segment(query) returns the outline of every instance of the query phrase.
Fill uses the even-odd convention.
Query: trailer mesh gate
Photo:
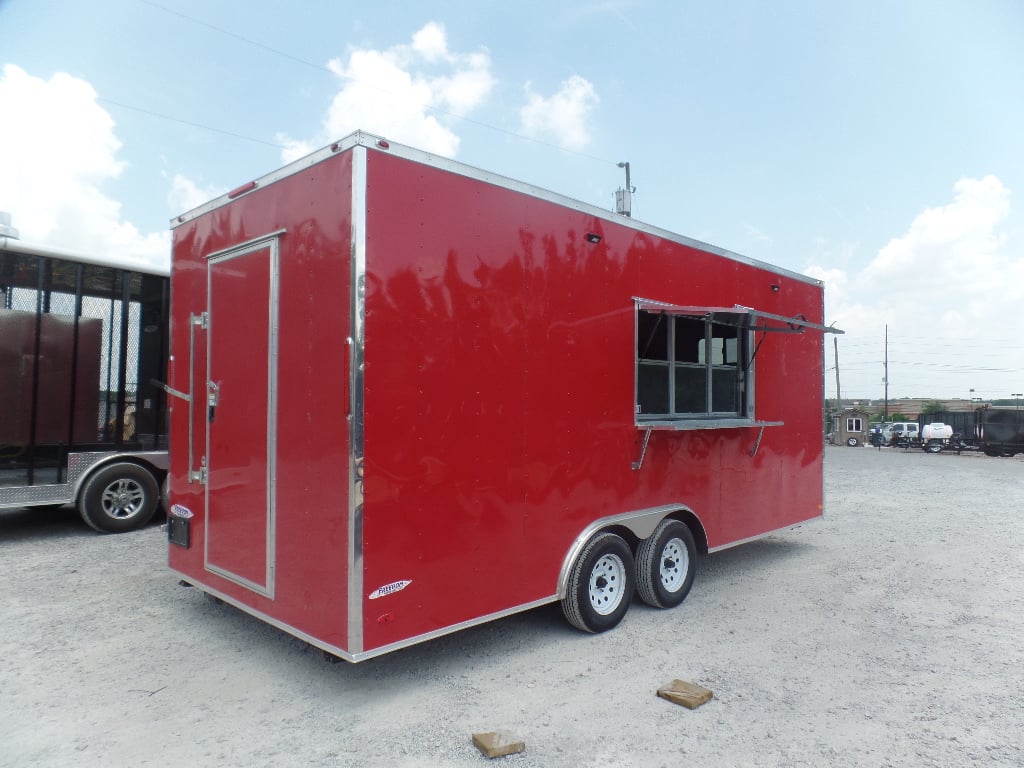
[[[67,454],[82,451],[163,450],[167,448],[164,393],[150,381],[162,377],[168,347],[164,324],[168,300],[167,280],[161,276],[16,252],[0,253],[0,417],[0,486],[36,485],[66,482]]]

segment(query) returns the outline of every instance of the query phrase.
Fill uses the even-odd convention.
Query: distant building
[[[961,398],[946,399],[928,398],[903,398],[888,400],[888,414],[901,414],[910,420],[916,420],[927,406],[937,403],[942,411],[949,412],[971,412],[984,403],[977,401]],[[852,408],[858,408],[870,412],[873,421],[879,421],[887,403],[882,399],[853,399],[845,398],[840,401],[829,401],[833,408],[832,413],[837,413],[843,409]]]
[[[867,444],[868,440],[869,420],[869,412],[860,408],[847,408],[833,415],[832,426],[833,443],[840,445],[855,446]]]

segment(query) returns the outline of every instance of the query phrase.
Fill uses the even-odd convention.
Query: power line
[[[281,149],[285,148],[285,145],[280,144],[199,123],[178,118],[143,108],[126,104],[107,98],[98,96],[96,101],[144,114],[161,119],[229,136],[235,138]]]
[[[286,52],[218,26],[204,21],[179,11],[167,7],[152,0],[138,0],[145,4],[169,14],[173,15],[245,43],[311,68],[330,73],[334,73],[328,68]]]
[[[336,76],[349,82],[371,88],[398,99],[398,94],[376,85],[353,77],[250,38],[150,0],[137,0],[142,3],[171,15],[175,16],[265,51],[310,68]],[[428,105],[424,108],[430,112],[458,120],[514,138],[549,148],[565,154],[572,155],[615,166],[616,162],[584,152],[570,149],[533,137],[529,136],[435,106]],[[123,107],[165,119],[261,143],[269,143],[260,140],[199,124],[163,115],[140,108],[119,104]],[[277,143],[269,146],[283,147]]]

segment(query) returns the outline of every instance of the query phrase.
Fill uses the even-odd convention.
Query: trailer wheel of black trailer
[[[934,453],[938,453],[942,451],[944,446],[941,440],[934,439],[928,441],[924,447],[927,452]]]
[[[136,529],[146,524],[155,513],[159,500],[159,490],[156,478],[146,469],[131,462],[118,462],[99,469],[86,480],[79,495],[78,509],[83,520],[97,531],[105,533],[118,533]]]
[[[622,620],[629,608],[635,591],[635,561],[630,547],[622,537],[610,532],[604,532],[596,535],[588,542],[574,563],[570,573],[565,597],[562,602],[563,611],[566,618],[574,627],[587,632],[596,633],[612,629]]]
[[[692,533],[686,525],[674,519],[667,519],[662,521],[651,535],[640,543],[636,554],[637,592],[643,602],[655,608],[669,608],[677,606],[684,600],[691,588],[695,575],[696,547]]]

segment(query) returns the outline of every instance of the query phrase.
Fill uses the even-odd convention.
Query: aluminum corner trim
[[[364,497],[363,492],[364,440],[364,393],[366,264],[367,150],[364,146],[355,146],[352,152],[351,247],[351,343],[349,347],[349,414],[348,499],[348,546],[347,559],[348,589],[347,613],[348,652],[354,655],[360,654],[364,648],[363,625],[364,557],[363,544]]]

